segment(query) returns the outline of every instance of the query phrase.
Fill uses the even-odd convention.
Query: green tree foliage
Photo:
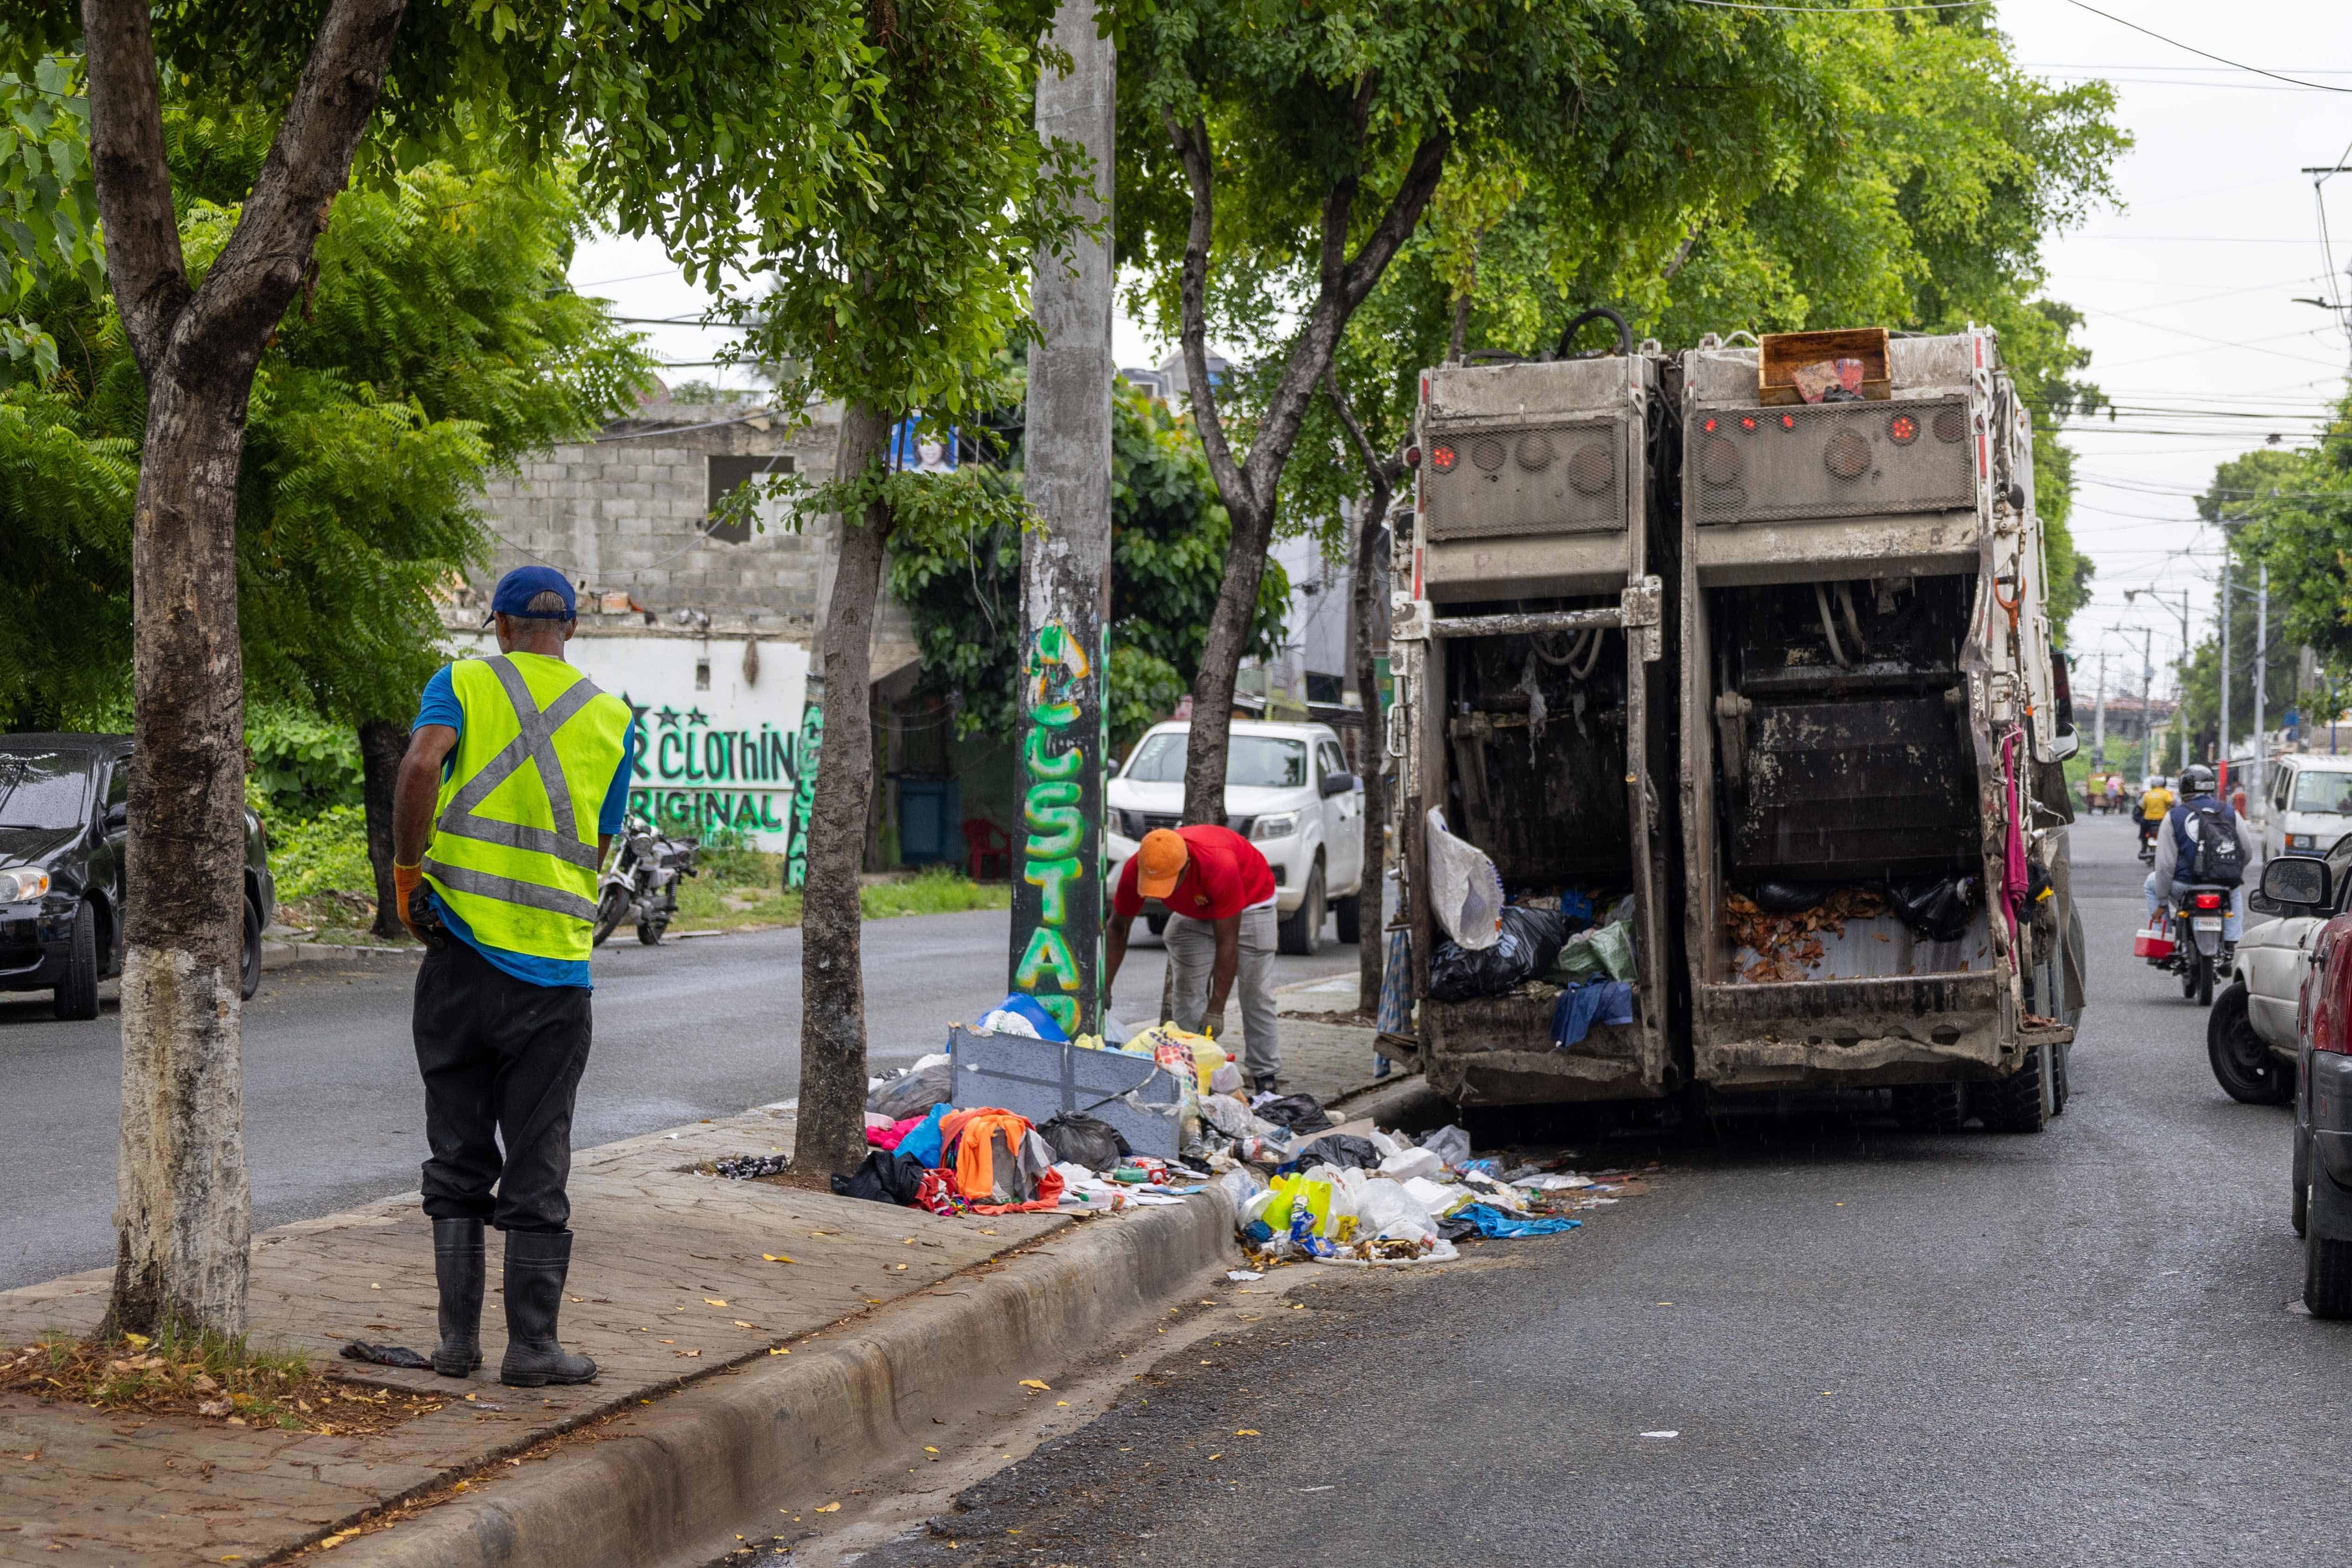
[[[1113,553],[1107,716],[1115,752],[1174,708],[1197,669],[1232,533],[1190,424],[1122,382],[1113,400]],[[923,661],[919,689],[954,700],[959,733],[1014,734],[1018,716],[1014,700],[1020,665],[1020,520],[997,518],[974,525],[970,507],[941,510],[934,526],[899,521],[887,578],[893,595],[911,611]],[[1288,582],[1276,563],[1262,581],[1252,653],[1271,654],[1280,636],[1287,604]],[[1017,494],[1021,474],[973,468],[967,481]]]
[[[66,60],[39,58],[20,62],[19,71],[0,72],[0,233],[7,242],[0,247],[0,353],[45,378],[58,369],[55,337],[20,313],[31,297],[70,281],[95,294],[105,286],[95,193],[88,177],[88,103],[71,92],[72,74]]]
[[[241,476],[237,540],[245,678],[254,700],[349,724],[370,715],[406,713],[439,658],[435,588],[486,551],[478,492],[488,473],[553,440],[579,436],[632,400],[648,368],[633,341],[563,280],[585,211],[569,172],[431,164],[340,198],[320,246],[310,299],[288,318],[256,376]],[[73,284],[37,295],[32,319],[62,346],[54,377],[0,366],[0,566],[47,609],[51,636],[14,640],[0,655],[0,721],[18,728],[121,720],[130,658],[129,521],[146,406],[142,383],[109,299]],[[236,223],[235,201],[268,149],[264,128],[249,118],[177,110],[168,119],[184,245],[199,274]]]
[[[2201,518],[2223,526],[2235,552],[2240,581],[2252,582],[2251,568],[2259,562],[2270,565],[2271,614],[2284,641],[2313,647],[2334,669],[2352,668],[2352,393],[2347,394],[2319,440],[2308,448],[2257,450],[2218,464],[2213,482],[2197,503]]]
[[[1343,386],[1377,446],[1400,446],[1412,412],[1418,370],[1444,357],[1459,309],[1465,347],[1533,353],[1553,348],[1561,324],[1588,302],[1612,303],[1672,352],[1708,332],[1803,331],[1869,322],[1923,331],[1954,331],[1975,321],[2000,329],[2005,358],[2035,411],[2037,500],[2049,542],[2054,613],[2061,622],[2083,601],[2089,571],[2066,531],[2072,460],[2055,436],[2063,419],[2099,407],[2100,395],[2079,379],[2088,353],[2071,341],[2080,315],[2042,297],[2042,241],[2112,197],[2107,171],[2127,141],[2112,124],[2112,89],[2099,83],[2057,89],[2020,71],[1985,8],[1926,15],[1858,10],[1740,17],[1685,39],[1701,64],[1732,47],[1769,52],[1785,60],[1781,110],[1760,119],[1745,157],[1683,177],[1654,171],[1647,199],[1592,189],[1589,164],[1571,171],[1493,138],[1457,156],[1423,226],[1363,310],[1337,363]],[[1360,493],[1360,478],[1326,404],[1311,412],[1289,522],[1329,529],[1341,497]],[[1594,326],[1578,347],[1599,347],[1606,329]]]

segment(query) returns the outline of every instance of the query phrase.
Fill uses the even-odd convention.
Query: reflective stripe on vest
[[[543,705],[525,668],[513,656],[501,655],[454,664],[450,682],[465,715],[457,754],[440,795],[435,835],[424,861],[424,873],[478,940],[494,947],[551,959],[585,961],[590,951],[599,861],[594,840],[597,811],[624,752],[630,710],[560,660],[528,655],[541,691],[569,677]],[[528,771],[540,786],[510,783]]]

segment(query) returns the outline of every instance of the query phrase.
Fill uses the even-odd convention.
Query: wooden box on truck
[[[1717,1090],[1898,1086],[1897,1104],[1928,1121],[1955,1122],[1966,1082],[1989,1121],[2036,1128],[2053,1104],[2074,1009],[2064,945],[2074,928],[2066,876],[2068,803],[2060,765],[2074,741],[2053,674],[2040,520],[2033,508],[2031,418],[1999,362],[1995,334],[1982,329],[1933,338],[1876,335],[1885,381],[1847,400],[1784,401],[1793,368],[1867,351],[1870,334],[1790,334],[1749,350],[1706,342],[1682,357],[1681,807],[1686,883],[1685,933],[1694,1077]]]
[[[1441,366],[1422,375],[1413,504],[1395,531],[1391,656],[1397,693],[1387,738],[1400,782],[1391,796],[1402,862],[1417,1061],[1438,1091],[1464,1105],[1662,1098],[1686,1082],[1675,938],[1680,882],[1674,812],[1675,679],[1665,629],[1677,577],[1672,490],[1660,489],[1656,446],[1669,432],[1654,346],[1586,359]],[[1537,977],[1501,995],[1440,1001],[1430,994],[1431,955],[1443,936],[1429,899],[1426,818],[1439,806],[1450,829],[1493,858],[1510,895],[1585,894],[1608,906],[1629,899],[1635,963],[1633,1024],[1599,1025],[1568,1048],[1555,1047],[1550,1021],[1559,988]]]

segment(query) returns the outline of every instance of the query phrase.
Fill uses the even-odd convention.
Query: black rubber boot
[[[435,1259],[439,1296],[437,1343],[431,1358],[436,1372],[444,1376],[461,1378],[468,1376],[483,1363],[478,1334],[486,1276],[485,1226],[481,1220],[439,1218],[433,1221]]]
[[[598,1368],[591,1358],[564,1352],[555,1338],[573,1235],[568,1231],[552,1233],[509,1232],[506,1234],[504,1298],[509,1340],[500,1372],[500,1382],[514,1386],[584,1384],[594,1379]]]

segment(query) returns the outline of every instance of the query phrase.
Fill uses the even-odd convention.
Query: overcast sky
[[[2057,81],[2099,77],[2116,84],[2120,121],[2137,142],[2116,173],[2124,205],[2049,245],[2050,293],[2084,311],[2092,376],[2119,406],[2118,416],[2070,427],[2079,463],[2074,536],[2098,564],[2094,600],[2074,623],[2084,696],[2095,686],[2104,647],[2110,690],[2137,690],[2142,628],[2152,630],[2159,693],[2181,644],[2178,613],[2123,596],[2133,586],[2189,595],[2193,642],[2211,626],[2219,541],[2197,523],[2191,498],[2210,481],[2214,462],[2277,436],[2291,443],[2309,437],[2352,362],[2344,316],[2295,300],[2297,296],[2352,300],[2352,174],[2318,192],[2301,167],[2352,163],[2352,6],[2338,0],[2252,0],[2224,7],[2182,0],[2099,0],[2099,8],[2163,37],[2151,37],[2065,0],[2005,0],[1999,9],[2021,62]],[[603,240],[582,247],[572,277],[583,290],[614,300],[624,317],[693,317],[705,300],[648,241]],[[645,326],[655,352],[667,362],[707,361],[723,340],[692,327]],[[1154,363],[1167,350],[1122,319],[1116,346],[1120,364]],[[679,363],[667,378],[729,380],[721,371]],[[2335,237],[2332,262],[2322,232],[2320,194]],[[2258,72],[2265,69],[2320,85],[2291,85]],[[2249,70],[2200,58],[2205,49]]]

